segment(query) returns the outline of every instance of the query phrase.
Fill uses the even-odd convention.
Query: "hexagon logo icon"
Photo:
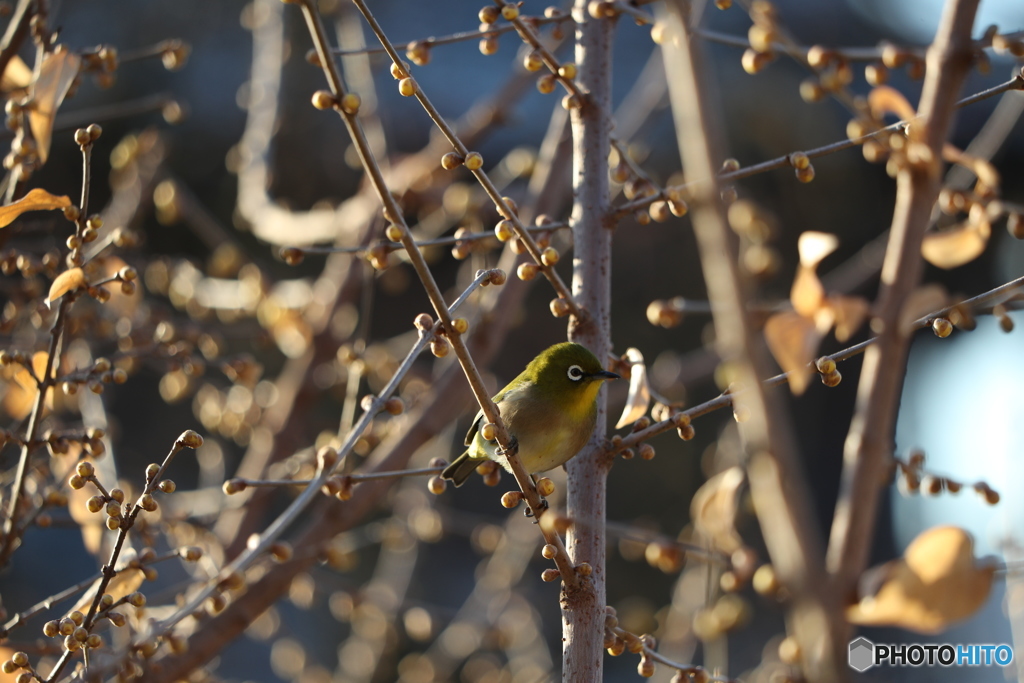
[[[859,637],[850,643],[849,648],[848,661],[851,668],[862,673],[873,666],[874,652],[874,643],[863,637]]]

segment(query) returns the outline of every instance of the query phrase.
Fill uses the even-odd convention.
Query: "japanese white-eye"
[[[529,363],[523,372],[493,397],[510,437],[518,446],[518,457],[529,474],[546,471],[565,463],[579,452],[591,436],[596,422],[598,393],[603,380],[618,379],[619,375],[605,370],[600,361],[584,346],[574,343],[561,343],[545,349]],[[491,459],[510,470],[496,440],[486,440],[480,430],[486,419],[481,411],[477,415],[465,438],[468,449],[444,470],[441,476],[459,487],[484,460]]]

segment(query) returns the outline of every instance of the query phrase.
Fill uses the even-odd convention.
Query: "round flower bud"
[[[543,94],[550,94],[555,91],[556,79],[552,74],[544,74],[538,78],[536,86],[539,92]]]
[[[555,490],[555,484],[550,478],[542,477],[537,482],[537,490],[540,495],[546,497],[552,495]]]
[[[465,158],[464,165],[468,170],[473,171],[480,169],[483,165],[483,157],[477,152],[469,152]]]
[[[494,6],[485,6],[479,11],[478,16],[480,23],[491,24],[497,21],[499,14],[498,8]]]
[[[393,242],[400,242],[403,236],[403,230],[397,225],[393,224],[389,224],[385,231],[385,235],[387,239]]]
[[[341,100],[341,108],[345,113],[353,116],[358,113],[361,105],[361,99],[359,95],[354,93],[346,93]]]
[[[560,578],[560,573],[558,569],[554,568],[547,568],[542,572],[541,577],[543,581],[548,582],[552,582]]]
[[[841,382],[842,376],[838,370],[833,371],[833,372],[821,375],[821,379],[822,383],[829,387],[835,387]]]
[[[544,65],[542,58],[537,52],[529,52],[524,58],[523,65],[526,70],[532,72],[539,71]]]
[[[497,38],[493,37],[485,37],[479,42],[478,47],[479,51],[485,56],[489,56],[494,54],[498,51],[499,45]]]
[[[809,165],[805,168],[795,170],[795,174],[798,180],[803,183],[809,183],[815,179],[815,168],[811,165]]]
[[[433,476],[428,479],[427,486],[429,492],[435,495],[441,495],[446,490],[447,484],[446,480],[439,476]]]
[[[83,478],[91,478],[94,474],[94,467],[90,462],[86,461],[82,461],[77,464],[76,469],[78,475]]]
[[[436,357],[441,358],[447,356],[450,350],[450,346],[446,339],[440,338],[435,338],[430,344],[431,353]]]
[[[816,360],[816,367],[819,373],[826,374],[836,371],[836,366],[835,361],[827,357],[822,357]]]
[[[186,430],[177,438],[177,443],[187,448],[193,449],[197,449],[202,446],[204,441],[202,436],[193,430]]]
[[[225,494],[230,495],[241,492],[246,489],[246,483],[243,479],[237,478],[230,479],[224,482],[222,488]]]
[[[169,479],[166,479],[159,482],[158,487],[161,492],[166,493],[173,493],[176,489],[176,485],[174,481]]]
[[[571,80],[575,78],[577,74],[577,66],[573,63],[569,62],[562,65],[558,68],[558,76],[567,80]]]
[[[496,225],[494,231],[498,240],[502,242],[507,242],[515,236],[514,225],[510,220],[501,220]]]
[[[558,263],[560,256],[558,251],[552,247],[548,247],[543,250],[541,257],[542,263],[546,266],[552,266]]]
[[[464,159],[460,155],[454,152],[448,152],[442,156],[441,163],[442,167],[446,170],[452,170],[463,164]]]
[[[517,276],[524,281],[529,281],[535,278],[540,269],[538,265],[534,263],[523,263],[518,266],[517,271]]]
[[[497,429],[495,424],[491,423],[484,423],[480,428],[481,437],[488,441],[493,441],[497,434]]]
[[[311,99],[313,106],[319,110],[325,110],[333,108],[337,104],[337,100],[332,93],[326,90],[318,90],[313,94]]]
[[[402,96],[409,97],[415,95],[418,88],[415,80],[410,77],[400,79],[399,86],[399,91]]]
[[[564,317],[570,313],[571,308],[569,302],[565,299],[561,297],[556,298],[551,300],[549,307],[551,312],[554,317]]]
[[[554,558],[557,553],[557,547],[552,544],[545,544],[542,549],[542,556],[546,559],[550,559]]]
[[[511,509],[517,507],[523,499],[523,495],[521,491],[515,490],[513,491],[509,491],[504,494],[501,499],[501,505],[506,508]]]
[[[414,320],[414,326],[421,331],[428,331],[432,329],[434,322],[432,317],[427,313],[420,313]]]
[[[501,12],[502,17],[508,21],[513,21],[519,17],[519,10],[517,5],[509,3],[503,6]]]
[[[937,318],[932,321],[932,329],[935,335],[941,338],[945,338],[949,336],[954,328],[952,324],[947,318]]]

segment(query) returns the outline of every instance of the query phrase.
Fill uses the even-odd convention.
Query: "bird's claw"
[[[497,453],[501,456],[507,459],[510,455],[517,454],[519,446],[518,441],[515,436],[510,436],[509,443],[507,448],[498,445],[497,449]]]
[[[550,506],[547,500],[543,496],[540,500],[540,504],[539,508],[540,512],[546,511]],[[524,515],[528,518],[532,518],[535,516],[531,507],[527,506],[524,511]],[[534,523],[537,524],[539,520],[535,520]]]

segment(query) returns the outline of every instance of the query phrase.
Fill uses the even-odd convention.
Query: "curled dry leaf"
[[[62,296],[67,293],[88,286],[84,272],[81,268],[73,268],[64,272],[57,276],[51,286],[46,303],[48,307],[52,307],[53,303]]]
[[[816,269],[822,260],[834,251],[838,245],[838,240],[834,235],[813,231],[808,231],[801,234],[798,241],[798,249],[800,264],[791,291],[791,301],[795,310],[803,316],[811,317],[821,308],[825,300],[825,290],[816,273]]]
[[[30,211],[61,209],[72,205],[68,196],[59,196],[53,195],[42,189],[36,188],[29,191],[24,197],[10,204],[0,207],[0,228],[7,226],[23,213]]]
[[[906,121],[916,118],[916,111],[901,92],[889,86],[880,86],[871,90],[868,97],[868,102],[872,115],[879,120],[887,113],[891,113]]]
[[[142,570],[137,568],[126,568],[119,571],[110,581],[103,592],[112,596],[115,601],[120,599],[137,590],[144,580],[144,574]],[[95,584],[83,594],[73,609],[84,613],[88,612],[96,593],[99,583],[103,579],[98,579]]]
[[[6,94],[16,90],[21,90],[26,88],[30,85],[32,76],[32,71],[19,56],[14,55],[8,63],[6,68],[0,78],[0,91]]]
[[[798,252],[801,265],[812,270],[817,268],[821,261],[833,252],[838,246],[838,238],[832,234],[814,231],[806,231],[799,236],[798,243]]]
[[[36,143],[40,161],[45,163],[49,153],[53,129],[54,118],[66,95],[79,72],[81,58],[61,45],[45,57],[40,68],[39,76],[33,86],[29,111],[29,124]]]
[[[857,331],[864,322],[868,315],[870,307],[867,301],[860,297],[853,297],[837,295],[829,295],[827,305],[834,315],[835,336],[838,341],[845,342]]]
[[[969,617],[983,605],[989,594],[995,569],[993,564],[979,564],[973,556],[973,540],[965,530],[951,526],[940,526],[922,532],[909,546],[901,559],[890,562],[869,572],[877,588],[847,609],[847,618],[851,623],[875,626],[896,626],[922,633],[938,633],[954,622]]]
[[[791,290],[790,297],[794,309],[800,316],[812,317],[821,309],[825,302],[825,290],[814,269],[801,264],[798,268]]]
[[[790,295],[794,310],[773,315],[766,322],[764,332],[769,349],[784,372],[790,373],[789,384],[794,395],[803,393],[814,370],[810,365],[814,358],[821,340],[834,325],[837,340],[845,341],[858,329],[868,315],[870,305],[861,298],[827,294],[815,271],[820,262],[838,247],[838,239],[833,235],[821,232],[809,231],[801,234],[798,243],[800,262]]]
[[[713,542],[716,548],[731,553],[743,546],[742,539],[736,531],[735,525],[739,502],[739,496],[745,481],[744,471],[737,465],[715,475],[709,479],[698,489],[691,502],[691,517],[697,530]]]
[[[971,170],[977,177],[976,192],[983,195],[997,192],[1001,183],[1000,175],[992,163],[986,160],[968,154],[951,144],[946,143],[943,148],[943,158],[947,161],[958,164]]]
[[[769,349],[784,372],[790,373],[789,384],[794,395],[800,395],[805,390],[814,371],[810,364],[814,359],[819,345],[824,335],[812,318],[803,316],[793,310],[772,315],[766,322],[764,332]]]
[[[48,354],[44,351],[37,351],[32,358],[32,374],[25,368],[18,365],[13,365],[8,368],[5,378],[11,380],[3,393],[2,405],[7,414],[17,419],[23,419],[31,413],[38,394],[38,388],[35,378],[43,379],[46,369]],[[48,391],[45,405],[48,409],[52,409],[53,393],[52,387]]]
[[[960,224],[952,229],[925,235],[922,245],[922,255],[931,264],[944,269],[956,268],[973,260],[984,252],[991,234],[991,224],[984,215],[980,220],[974,223],[968,221]]]
[[[627,426],[646,414],[651,400],[651,395],[643,354],[637,348],[628,348],[624,357],[630,364],[630,382],[628,395],[624,409],[615,427],[617,429]]]

